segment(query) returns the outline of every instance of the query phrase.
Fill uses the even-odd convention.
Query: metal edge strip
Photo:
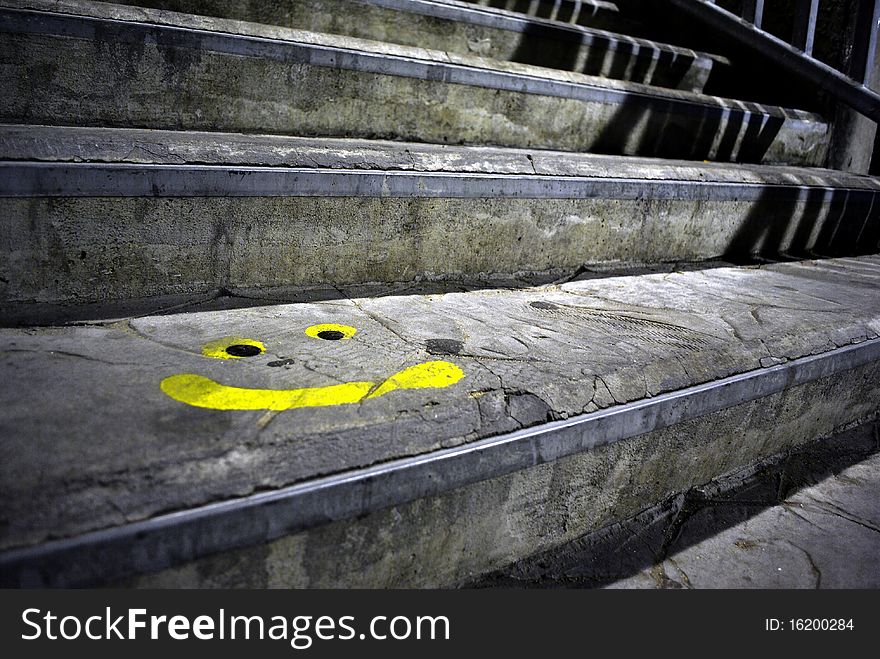
[[[641,400],[455,447],[329,476],[276,490],[198,507],[76,537],[8,551],[0,556],[0,587],[68,587],[95,583],[175,566],[214,553],[255,545],[335,521],[349,519],[546,463],[718,411],[880,360],[880,338],[871,340]]]
[[[745,201],[778,199],[816,200],[819,194],[824,202],[845,195],[851,202],[863,197],[871,202],[880,189],[819,185],[742,183],[710,181],[455,172],[424,172],[400,170],[369,170],[264,166],[193,165],[106,163],[73,163],[0,161],[0,197],[292,197],[463,198],[579,199]]]
[[[639,102],[658,106],[658,111],[703,117],[709,115],[725,117],[740,116],[745,119],[774,117],[797,122],[824,123],[821,117],[812,113],[743,101],[728,101],[712,96],[683,98],[671,90],[629,83],[645,90],[628,90],[546,78],[446,62],[415,59],[399,55],[373,53],[344,48],[167,25],[0,7],[0,33],[18,33],[93,39],[99,31],[106,40],[109,28],[117,30],[116,40],[127,31],[129,41],[144,41],[144,32],[149,35],[148,41],[159,45],[198,48],[231,55],[268,58],[317,66],[513,92],[556,97],[586,102],[607,103]]]

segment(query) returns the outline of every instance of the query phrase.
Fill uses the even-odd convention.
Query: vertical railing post
[[[792,37],[792,45],[801,50],[808,55],[812,54],[814,42],[818,10],[819,0],[798,0],[796,4]]]
[[[877,132],[877,123],[842,105],[837,109],[832,127],[831,142],[829,153],[828,166],[835,169],[864,174],[870,172]],[[845,73],[855,80],[869,86],[880,87],[880,62],[877,57],[878,33],[880,29],[880,0],[858,0],[854,25],[849,63]]]
[[[880,0],[861,0],[858,4],[849,76],[867,86],[877,85],[880,81],[873,76],[873,64],[876,58],[878,35],[880,31]]]
[[[756,27],[760,29],[763,21],[764,4],[764,0],[743,0],[743,14],[742,18],[748,22],[752,23]]]
[[[875,0],[872,15],[870,26],[869,44],[865,58],[863,58],[865,69],[865,73],[862,80],[866,86],[874,88],[880,83],[880,75],[877,70],[877,59],[878,41],[880,41],[880,0]]]

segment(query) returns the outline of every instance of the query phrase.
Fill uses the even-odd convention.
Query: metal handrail
[[[801,19],[806,21],[801,29],[795,29],[795,37],[800,39],[801,48],[790,44],[761,29],[764,0],[745,0],[744,13],[748,20],[718,6],[711,0],[668,0],[671,4],[711,27],[724,33],[773,60],[785,69],[812,84],[820,86],[838,100],[876,122],[880,124],[880,96],[861,82],[855,80],[811,56],[818,4],[818,0],[809,0],[809,6],[799,14]],[[869,76],[876,48],[878,27],[880,16],[880,0],[875,0],[868,46],[865,50],[865,77]]]

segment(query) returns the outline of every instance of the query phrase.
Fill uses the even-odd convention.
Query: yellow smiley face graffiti
[[[443,388],[457,383],[465,374],[457,365],[437,359],[404,369],[379,382],[356,381],[327,386],[280,390],[244,388],[224,385],[204,376],[189,373],[170,376],[161,381],[161,390],[172,399],[192,406],[218,410],[261,410],[282,411],[296,408],[330,406],[356,403],[381,396],[399,389]],[[231,336],[204,344],[201,351],[205,357],[230,360],[252,357],[265,353],[265,347],[261,341],[243,337]],[[334,324],[321,324],[308,327],[304,333],[311,338],[335,341],[351,339],[357,331],[354,327]]]

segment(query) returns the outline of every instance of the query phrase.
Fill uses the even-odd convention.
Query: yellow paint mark
[[[464,376],[463,371],[456,365],[443,361],[432,361],[404,369],[379,384],[372,382],[351,382],[330,386],[286,390],[256,389],[227,386],[196,374],[177,374],[164,379],[160,386],[162,391],[173,399],[192,406],[220,410],[270,410],[281,411],[295,408],[329,406],[355,403],[368,398],[374,398],[398,389],[431,388],[442,388],[452,385]]]
[[[282,390],[241,388],[224,385],[202,376],[194,374],[177,374],[164,379],[160,385],[163,392],[174,399],[192,406],[221,410],[271,410],[280,411],[294,408],[334,405],[358,402],[373,388],[373,382],[353,382],[323,387]]]
[[[339,324],[328,323],[326,324],[319,324],[313,325],[305,329],[305,334],[313,338],[322,338],[319,333],[326,332],[338,332],[343,335],[339,338],[343,340],[351,339],[357,331],[357,329],[353,327]]]
[[[244,357],[229,354],[226,349],[233,345],[246,345],[253,346],[259,349],[261,353],[265,352],[265,347],[262,342],[247,338],[234,336],[228,336],[205,344],[202,348],[202,354],[207,357],[222,359],[240,359]]]
[[[437,360],[410,367],[394,374],[368,395],[367,398],[375,398],[398,389],[435,388],[444,388],[460,380],[464,375],[463,371],[457,366],[445,361]]]

